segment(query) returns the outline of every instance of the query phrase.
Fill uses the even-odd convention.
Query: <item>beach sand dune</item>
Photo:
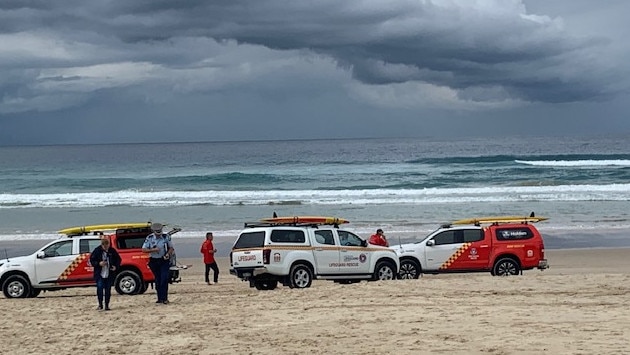
[[[213,354],[217,353],[262,354],[338,354],[415,354],[422,353],[467,354],[476,353],[501,354],[627,354],[630,349],[630,260],[627,249],[603,249],[599,250],[563,250],[547,251],[552,268],[545,271],[527,271],[520,277],[498,278],[485,273],[471,274],[427,275],[418,280],[361,283],[342,286],[328,281],[316,281],[310,289],[297,290],[281,287],[273,291],[257,291],[228,273],[227,259],[220,260],[221,274],[219,285],[206,285],[203,281],[203,265],[199,259],[182,260],[194,267],[182,272],[183,282],[170,286],[170,305],[155,305],[155,290],[149,289],[145,295],[131,296],[112,295],[111,312],[97,312],[94,287],[43,293],[35,299],[11,300],[0,297],[2,352],[16,354],[41,353],[75,354],[81,353],[124,354]]]

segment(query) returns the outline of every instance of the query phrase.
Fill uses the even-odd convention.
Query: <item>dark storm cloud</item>
[[[278,60],[284,51],[306,53],[332,59],[341,70],[348,70],[359,83],[370,85],[415,84],[403,86],[409,90],[422,86],[450,91],[458,100],[465,102],[532,102],[555,103],[598,100],[612,96],[622,85],[617,81],[624,75],[611,69],[611,63],[598,60],[606,50],[608,41],[598,38],[575,38],[566,31],[561,20],[529,13],[521,2],[516,0],[386,1],[276,1],[227,0],[221,1],[25,1],[9,0],[0,3],[0,38],[10,45],[0,52],[1,75],[12,79],[0,84],[0,113],[55,109],[86,101],[85,95],[105,94],[112,89],[146,86],[147,93],[155,89],[192,92],[210,90],[251,80],[251,71],[267,64],[267,59]],[[194,81],[205,76],[212,79],[211,87]],[[270,48],[271,52],[262,51],[259,47]]]
[[[140,19],[139,26],[128,25],[125,31],[116,32],[125,40],[162,40],[174,36],[206,36],[217,39],[234,39],[242,43],[256,44],[276,49],[305,49],[331,56],[341,65],[351,69],[356,79],[369,84],[385,84],[415,80],[459,90],[474,87],[501,87],[512,97],[526,101],[565,102],[596,99],[611,93],[606,83],[613,78],[591,61],[598,50],[606,44],[605,40],[571,38],[563,29],[560,22],[546,17],[528,15],[519,1],[464,1],[444,2],[416,1],[391,2],[361,1],[321,1],[314,3],[291,1],[265,1],[185,2],[176,6],[170,1],[152,2],[126,4],[113,11],[116,17],[132,14],[133,18]],[[387,66],[404,66],[409,69],[404,77],[389,72]]]

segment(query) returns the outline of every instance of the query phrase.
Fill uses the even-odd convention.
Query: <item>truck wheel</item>
[[[374,281],[381,280],[392,280],[396,278],[395,267],[389,262],[385,261],[381,261],[377,263],[374,272],[373,279]]]
[[[273,290],[277,287],[278,283],[276,280],[256,280],[254,283],[255,288],[258,290]]]
[[[520,272],[520,267],[518,263],[514,259],[510,258],[503,258],[496,261],[493,267],[492,271],[492,275],[497,276],[503,276],[518,275]]]
[[[142,286],[139,290],[137,294],[144,294],[147,290],[149,286],[150,285],[146,282],[144,282],[143,281]]]
[[[2,287],[4,294],[6,298],[28,298],[31,292],[31,288],[30,284],[26,278],[20,275],[14,275],[7,278]]]
[[[143,284],[139,276],[135,271],[126,270],[119,273],[115,280],[115,288],[117,292],[121,295],[134,295],[139,293],[141,289]]]
[[[303,264],[297,264],[292,266],[289,274],[290,282],[289,284],[290,288],[307,288],[311,286],[313,278],[313,274],[309,267]]]
[[[419,263],[413,260],[409,259],[405,259],[400,261],[400,269],[398,275],[398,279],[419,279],[421,269]]]

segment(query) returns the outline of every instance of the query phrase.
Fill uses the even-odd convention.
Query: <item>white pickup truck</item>
[[[393,250],[385,247],[370,245],[364,240],[351,232],[340,229],[336,226],[311,224],[277,225],[263,224],[247,225],[234,243],[230,256],[231,260],[230,273],[250,283],[250,287],[254,287],[260,290],[273,290],[280,283],[291,288],[307,288],[311,286],[313,279],[324,279],[342,283],[358,282],[362,280],[391,280],[396,278],[399,267],[399,258]]]

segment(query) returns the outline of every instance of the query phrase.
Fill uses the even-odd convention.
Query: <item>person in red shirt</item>
[[[383,230],[379,228],[378,230],[377,228],[376,234],[374,234],[370,237],[369,242],[370,244],[382,246],[389,247],[389,244],[387,240],[385,235],[383,234]]]
[[[213,233],[209,231],[206,235],[206,240],[202,243],[200,251],[203,256],[205,267],[205,282],[209,285],[219,282],[218,281],[219,270],[214,256],[217,251],[213,244]],[[210,269],[214,270],[213,271],[213,278],[214,282],[212,283],[209,278]]]

